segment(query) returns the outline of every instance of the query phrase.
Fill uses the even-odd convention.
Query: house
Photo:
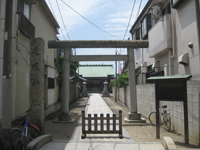
[[[133,25],[130,31],[132,35],[132,40],[149,40],[149,48],[143,48],[135,49],[135,63],[136,69],[135,71],[137,87],[137,96],[138,112],[147,117],[149,116],[150,112],[155,110],[155,84],[147,84],[151,82],[146,79],[153,76],[167,76],[188,75],[192,75],[192,78],[187,83],[188,118],[189,130],[189,140],[199,145],[200,138],[199,133],[200,133],[199,122],[200,118],[199,107],[200,101],[199,97],[200,93],[200,31],[200,0],[149,0]],[[170,112],[171,118],[171,131],[177,132],[184,135],[184,111],[182,102],[173,101],[173,102],[162,101],[160,105],[164,104],[168,106],[167,108]],[[120,98],[125,96],[118,96],[120,101],[129,103],[131,99],[127,97],[127,101]],[[119,93],[119,95],[123,95],[123,92]]]
[[[145,80],[149,77],[154,76],[184,75],[189,74],[193,76],[192,80],[199,80],[200,78],[199,73],[200,75],[199,54],[199,8],[197,4],[199,1],[193,0],[189,1],[181,0],[149,0],[143,10],[140,14],[132,27],[130,31],[133,40],[149,40],[149,48],[135,49],[135,62],[137,78],[137,84],[144,84],[149,81]]]
[[[42,38],[44,41],[44,72],[44,95],[46,115],[50,114],[51,112],[56,110],[58,107],[57,103],[59,99],[58,85],[58,81],[59,67],[57,61],[59,52],[56,50],[49,49],[47,44],[49,40],[57,40],[59,25],[54,17],[51,12],[45,0],[14,0],[11,2],[7,0],[0,0],[0,18],[1,16],[0,25],[1,29],[0,50],[0,83],[3,83],[3,89],[0,85],[0,95],[5,92],[4,87],[4,81],[7,77],[4,70],[8,67],[5,62],[6,46],[5,42],[7,39],[9,32],[7,32],[7,25],[12,24],[10,29],[12,36],[11,40],[10,55],[11,60],[10,67],[11,65],[10,78],[10,85],[11,87],[9,92],[10,98],[5,96],[0,97],[0,119],[3,125],[6,120],[5,126],[9,127],[10,122],[16,118],[30,108],[30,98],[29,94],[30,86],[30,44],[32,39],[37,38]],[[11,18],[9,24],[7,21],[8,15]],[[10,13],[7,13],[8,10],[7,5],[10,9]],[[10,105],[8,108],[8,104],[6,101],[9,101]],[[2,119],[6,117],[7,119]]]
[[[102,93],[103,91],[105,79],[108,83],[109,85],[110,81],[110,80],[114,78],[114,70],[113,65],[80,65],[79,68],[79,75],[83,77],[85,79],[87,79],[87,85],[86,85],[88,92],[98,92]]]

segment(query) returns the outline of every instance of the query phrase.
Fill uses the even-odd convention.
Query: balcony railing
[[[25,17],[23,13],[19,12],[18,13],[19,18],[18,23],[18,29],[26,36],[31,39],[31,38],[35,38],[35,28],[33,24]]]
[[[171,16],[172,15],[168,14],[164,16],[163,16],[162,20],[159,21],[149,32],[149,55],[152,59],[153,58],[167,51],[172,48],[171,39]]]

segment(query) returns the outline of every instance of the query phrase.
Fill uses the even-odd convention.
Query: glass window
[[[24,14],[29,20],[30,16],[30,6],[25,0],[24,2]]]
[[[178,1],[180,0],[172,0],[173,4],[174,4]]]
[[[145,17],[142,22],[142,29],[141,27],[142,32],[140,33],[142,33],[142,37],[144,37],[147,33],[147,22],[146,17]]]
[[[152,15],[151,14],[147,14],[144,18],[141,24],[141,38],[143,39],[147,39],[148,37],[148,32],[151,28],[152,26],[151,21],[152,23],[151,18]]]
[[[140,40],[140,29],[136,29],[136,40]]]

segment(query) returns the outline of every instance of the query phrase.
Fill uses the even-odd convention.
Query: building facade
[[[199,0],[182,1],[178,0],[149,0],[145,7],[130,30],[133,40],[149,40],[149,48],[145,49],[135,49],[135,64],[137,68],[136,72],[138,84],[145,84],[148,77],[153,76],[159,75],[163,76],[176,75],[193,75],[192,80],[200,80],[200,67],[199,63],[200,59],[199,46]]]
[[[137,86],[137,91],[138,111],[147,118],[151,111],[155,110],[155,84],[149,84],[150,82],[146,79],[153,76],[167,76],[188,75],[192,75],[192,78],[187,83],[188,118],[189,130],[189,139],[194,143],[199,144],[200,138],[199,132],[200,108],[200,55],[200,0],[149,0],[133,25],[130,31],[132,35],[132,40],[149,40],[149,48],[135,49],[135,59]],[[171,131],[180,133],[184,135],[184,116],[183,118],[184,111],[182,102],[175,101],[173,102],[162,101],[159,105],[167,105],[171,116]],[[121,98],[122,103],[125,99]],[[127,97],[127,104],[129,104],[128,99]]]
[[[79,68],[79,75],[83,77],[83,78],[87,80],[87,88],[88,92],[98,92],[102,93],[103,91],[104,86],[104,82],[107,81],[108,83],[109,84],[112,78],[113,80],[114,76],[114,70],[113,65],[80,65]]]
[[[57,40],[57,37],[59,25],[53,16],[45,0],[12,0],[12,2],[5,0],[0,1],[1,18],[0,25],[1,25],[0,54],[0,79],[2,84],[0,90],[3,94],[7,83],[5,83],[7,79],[10,79],[10,88],[7,92],[9,93],[3,95],[0,99],[0,118],[2,122],[3,127],[9,127],[10,122],[30,108],[30,99],[29,95],[30,85],[30,44],[32,39],[37,38],[42,38],[44,41],[44,61],[45,65],[44,68],[45,72],[44,77],[45,105],[45,109],[47,109],[58,101],[58,79],[59,69],[57,61],[58,56],[57,50],[53,50],[48,48],[48,40]],[[8,32],[11,32],[12,36],[10,43],[11,43],[10,51],[11,59],[10,67],[11,69],[10,73],[10,77],[7,77],[5,73],[5,69],[9,66],[5,64],[6,52],[5,41],[7,40],[7,36]],[[11,6],[10,13],[7,13],[7,8],[9,2]],[[9,14],[11,17],[10,23],[6,21]],[[11,28],[7,31],[6,25],[11,24]],[[9,118],[7,123],[5,123],[5,117]],[[7,107],[8,104],[6,100],[10,102],[10,107]],[[6,95],[10,95],[9,99]]]

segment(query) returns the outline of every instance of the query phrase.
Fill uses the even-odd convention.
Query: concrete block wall
[[[189,134],[189,140],[197,144],[200,144],[200,92],[200,80],[190,80],[192,81],[187,81],[187,90],[188,106]],[[140,113],[144,116],[148,118],[150,113],[150,112],[155,110],[155,85],[153,84],[146,84],[142,85],[137,85],[137,89],[138,111]],[[162,101],[161,103],[160,101],[160,106],[164,105],[168,105],[167,110],[169,110],[171,117],[171,130],[179,133],[183,135],[184,135],[184,117],[183,102],[178,102],[176,101],[172,102]],[[125,91],[126,96],[123,96],[124,93],[123,88],[118,89],[119,93],[118,100],[124,103],[123,97],[127,97],[127,107],[131,108],[130,107],[129,87],[126,87],[126,93]],[[113,96],[115,96],[114,93]]]

